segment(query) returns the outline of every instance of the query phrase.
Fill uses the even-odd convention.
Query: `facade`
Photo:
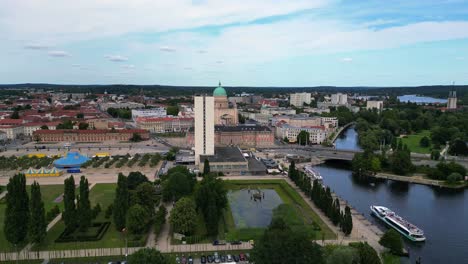
[[[7,139],[15,139],[23,135],[24,135],[24,130],[23,126],[5,125],[7,126],[4,125],[0,126],[0,131],[3,131],[6,135]]]
[[[215,139],[214,143],[216,147],[229,146],[237,146],[243,148],[253,148],[270,147],[274,145],[274,133],[268,126],[254,125],[223,126],[217,125],[215,128]],[[192,129],[191,131],[187,133],[187,143],[192,146],[194,145],[194,134]]]
[[[0,132],[0,142],[3,142],[7,140],[7,134],[5,132],[1,131]]]
[[[296,110],[291,108],[279,107],[262,107],[260,111],[261,114],[274,115],[292,115],[296,114]]]
[[[41,129],[41,127],[45,125],[50,130],[55,130],[57,125],[61,122],[29,122],[31,123],[26,123],[22,126],[24,127],[23,131],[24,135],[31,136],[33,135],[33,132]]]
[[[151,133],[157,133],[180,132],[184,132],[189,130],[194,124],[194,118],[189,117],[169,116],[165,116],[163,117],[139,117],[134,121],[136,121],[136,125],[139,129],[143,129],[147,130]]]
[[[287,138],[289,142],[293,143],[297,143],[297,137],[301,131],[305,131],[309,133],[309,140],[308,144],[320,144],[324,142],[327,138],[330,132],[323,126],[306,127],[302,127],[292,126],[283,122],[276,127],[276,137],[282,139]]]
[[[307,93],[303,92],[305,93],[298,93],[290,94],[290,104],[297,107],[301,107],[305,104],[303,103],[310,104],[311,102],[311,93]]]
[[[216,172],[231,173],[239,173],[243,174],[249,171],[249,164],[238,147],[217,147],[212,155],[200,155],[200,161],[198,164],[200,171],[203,171],[205,158],[209,161],[210,167],[210,171]]]
[[[331,97],[331,104],[340,105],[346,105],[348,103],[347,94],[338,93],[336,94],[332,94]]]
[[[213,93],[214,101],[214,116],[216,125],[225,125],[234,126],[238,124],[238,115],[237,108],[235,104],[230,104],[227,97],[227,94],[224,88],[220,85],[215,89]]]
[[[144,104],[132,102],[103,102],[99,104],[99,108],[103,111],[107,111],[108,108],[114,108],[119,109],[124,108],[133,109],[144,108],[145,106]]]
[[[255,113],[245,112],[240,112],[240,113],[244,118],[253,120],[257,122],[262,125],[269,125],[273,116],[270,114]]]
[[[447,105],[447,109],[451,110],[456,109],[457,109],[457,100],[456,91],[452,91],[448,93],[450,94],[449,95]]]
[[[132,109],[132,120],[135,121],[139,117],[162,117],[167,116],[167,112],[165,108],[161,107],[157,108],[145,109]]]
[[[366,103],[366,109],[368,110],[377,109],[378,112],[379,110],[379,112],[383,110],[383,101],[372,101],[368,100]]]
[[[44,142],[92,142],[115,141],[126,141],[130,140],[135,133],[140,135],[144,141],[145,140],[149,139],[149,132],[145,130],[139,129],[126,129],[122,130],[57,130],[38,130],[33,132],[33,137],[37,140]]]
[[[215,113],[214,108],[215,98],[210,96],[195,96],[194,98],[195,118],[194,123],[195,127],[194,129],[195,161],[196,165],[200,164],[200,155],[214,155],[214,129],[215,121],[214,117]]]

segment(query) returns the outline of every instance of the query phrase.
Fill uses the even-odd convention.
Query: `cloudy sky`
[[[309,86],[326,85],[349,86],[388,86],[442,84],[468,84],[468,2],[464,0],[287,0],[87,0],[74,1],[53,0],[0,0],[0,83],[42,82],[68,84],[110,84],[114,83],[135,84],[216,85],[219,79],[226,86]]]

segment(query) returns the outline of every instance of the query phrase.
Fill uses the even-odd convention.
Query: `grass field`
[[[397,256],[386,252],[381,255],[383,262],[383,264],[400,264],[401,262],[401,258],[398,256]]]
[[[43,250],[50,249],[61,250],[74,249],[97,248],[124,247],[124,240],[120,232],[117,231],[112,223],[111,225],[102,239],[98,241],[79,242],[59,243],[55,243],[55,241],[63,231],[65,227],[63,221],[59,221],[48,233],[45,241],[41,245],[37,245],[35,249]],[[90,198],[91,206],[93,207],[98,203],[100,203],[102,211],[97,217],[95,221],[96,222],[112,221],[112,218],[105,220],[104,213],[107,208],[113,201],[115,192],[116,184],[97,184],[90,192]]]
[[[428,130],[424,130],[419,133],[410,135],[407,136],[402,138],[402,142],[407,145],[411,152],[426,154],[429,154],[431,151],[431,146],[426,148],[421,147],[419,143],[422,137],[426,136],[430,139],[430,131]]]
[[[58,205],[62,211],[63,206],[63,202],[56,203],[54,200],[63,193],[63,185],[46,185],[41,187],[41,192],[46,212],[56,205]],[[0,202],[0,251],[15,251],[14,247],[6,239],[4,233],[3,228],[5,213],[6,208],[5,199]],[[27,186],[28,194],[30,191],[30,186]]]
[[[292,229],[299,230],[302,232],[306,232],[311,239],[321,239],[323,234],[325,239],[334,239],[337,237],[320,218],[291,186],[282,180],[258,180],[252,181],[246,180],[244,181],[226,181],[227,189],[232,190],[236,190],[243,189],[248,187],[252,188],[269,189],[274,189],[280,197],[284,204],[275,209],[273,217],[280,216],[290,225]],[[225,232],[227,240],[244,240],[257,239],[263,234],[264,228],[245,228],[239,229],[235,227],[234,220],[229,208],[224,215]],[[314,230],[314,227],[319,227],[320,231]]]

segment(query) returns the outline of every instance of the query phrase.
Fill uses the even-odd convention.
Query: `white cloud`
[[[353,59],[349,57],[344,57],[346,58],[342,58],[341,61],[344,62],[352,62],[353,60]]]
[[[49,48],[49,46],[41,44],[28,44],[24,46],[25,49],[38,50],[44,50]]]
[[[122,68],[127,69],[131,70],[129,69],[135,69],[135,65],[123,65]]]
[[[58,50],[54,50],[56,51],[52,51],[48,52],[48,55],[52,57],[69,57],[72,55],[68,53],[69,52]]]
[[[105,58],[111,61],[116,62],[121,62],[128,61],[128,58],[125,57],[121,55],[106,55]]]
[[[175,52],[176,50],[175,48],[167,46],[161,46],[160,49],[161,51],[168,52]]]

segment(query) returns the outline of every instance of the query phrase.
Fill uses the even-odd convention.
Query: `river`
[[[374,204],[388,207],[403,217],[424,230],[427,240],[423,243],[413,243],[405,240],[406,246],[409,250],[411,263],[415,263],[417,258],[421,257],[422,263],[468,263],[468,196],[464,190],[450,190],[427,186],[390,181],[390,180],[378,182],[373,186],[368,183],[359,182],[354,179],[349,168],[341,162],[330,162],[317,167],[323,178],[324,184],[328,186],[336,193],[370,220],[385,230],[387,229],[379,220],[370,215],[370,206]],[[354,128],[350,128],[336,142],[336,148],[341,149],[358,149],[357,134]],[[403,263],[409,262],[407,258],[402,258]]]
[[[400,102],[410,102],[420,104],[439,103],[447,103],[447,99],[443,99],[430,97],[414,95],[415,94],[411,95],[407,95],[399,96],[397,97]]]

